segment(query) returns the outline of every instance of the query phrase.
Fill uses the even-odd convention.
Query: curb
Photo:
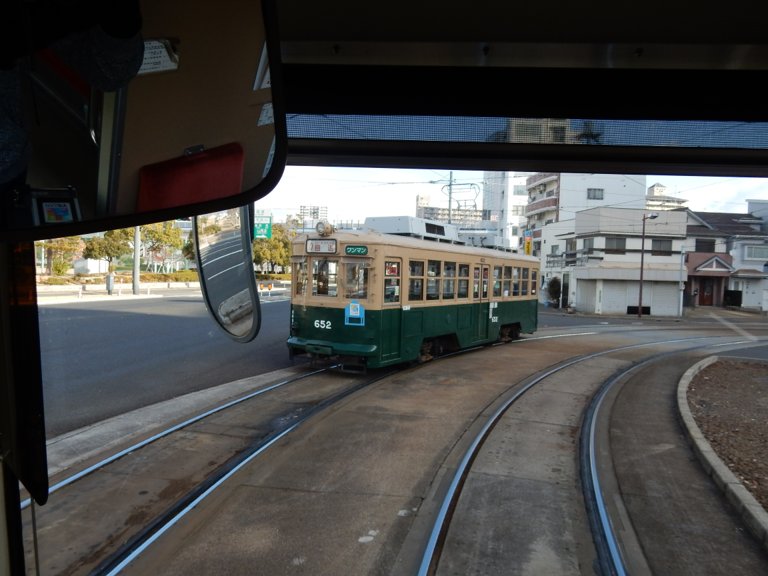
[[[695,364],[687,370],[678,383],[677,398],[679,413],[683,421],[686,433],[692,444],[694,452],[708,474],[733,506],[764,549],[768,551],[768,513],[731,471],[714,451],[696,423],[688,405],[687,396],[688,386],[696,374],[708,366],[719,360],[718,356],[711,356]]]

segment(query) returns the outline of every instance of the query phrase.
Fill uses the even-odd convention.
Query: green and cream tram
[[[300,235],[293,241],[290,336],[287,342],[291,355],[308,355],[314,359],[329,359],[348,369],[373,368],[414,361],[422,362],[436,356],[466,348],[518,338],[521,333],[533,333],[537,327],[537,293],[540,287],[539,262],[536,258],[496,249],[478,247],[370,230],[335,231],[329,224],[320,223],[317,233]]]

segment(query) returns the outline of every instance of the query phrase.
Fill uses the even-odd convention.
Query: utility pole
[[[133,270],[132,274],[133,288],[133,294],[137,296],[140,292],[140,241],[141,243],[140,227],[136,226],[134,230],[134,247]]]
[[[644,262],[644,245],[645,241],[646,219],[653,219],[657,218],[659,214],[654,212],[643,215],[642,220],[641,246],[640,255],[640,268],[639,287],[638,310],[637,315],[638,319],[642,318],[643,292]]]

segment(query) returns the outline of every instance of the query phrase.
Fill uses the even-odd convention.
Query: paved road
[[[50,437],[144,406],[228,382],[286,367],[291,365],[285,345],[288,331],[288,301],[270,296],[262,297],[262,330],[253,342],[237,343],[228,338],[209,316],[199,291],[174,289],[164,291],[156,289],[149,295],[120,297],[101,294],[66,299],[61,296],[42,297],[39,312],[47,432]]]

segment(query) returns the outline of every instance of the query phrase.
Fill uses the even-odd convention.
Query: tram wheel
[[[433,346],[433,340],[428,340],[423,342],[422,342],[419,355],[418,362],[423,363],[431,361],[433,358],[432,352]]]

